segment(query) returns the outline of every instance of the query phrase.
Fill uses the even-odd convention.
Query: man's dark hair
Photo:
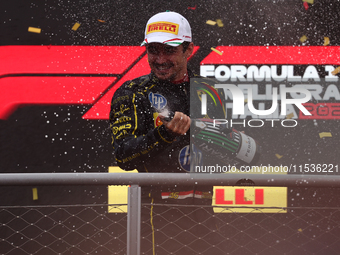
[[[190,44],[190,42],[185,41],[182,43],[183,47],[183,52],[185,52],[188,48]]]

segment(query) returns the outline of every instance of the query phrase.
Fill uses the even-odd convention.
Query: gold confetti
[[[300,228],[297,230],[300,232],[304,231]]]
[[[98,19],[99,22],[105,23],[105,21],[103,20]]]
[[[280,159],[284,156],[283,155],[275,154],[275,156],[279,159]]]
[[[211,50],[215,52],[220,55],[223,55],[223,53],[212,47],[211,46]]]
[[[330,40],[329,37],[324,37],[324,44],[322,45],[326,46],[330,44]]]
[[[38,200],[38,192],[37,188],[32,188],[33,200]]]
[[[320,138],[328,137],[332,137],[332,134],[329,132],[322,132],[320,133],[319,134]]]
[[[334,75],[335,75],[339,73],[340,71],[340,66],[338,67],[334,70],[330,73]]]
[[[302,43],[306,41],[307,40],[307,36],[303,35],[299,40],[301,41],[299,42],[303,42]]]
[[[72,30],[76,31],[80,26],[80,24],[79,23],[75,23],[72,28]]]
[[[41,33],[41,29],[39,28],[32,27],[28,27],[28,31],[30,32],[37,33]]]
[[[294,117],[294,113],[293,112],[291,113],[286,116],[286,119],[290,119]]]
[[[306,2],[310,4],[314,4],[314,0],[303,0],[303,2]]]
[[[217,22],[210,20],[208,20],[207,19],[206,24],[214,26],[216,23]]]
[[[218,27],[223,27],[224,25],[221,19],[216,19],[216,24],[217,22]]]

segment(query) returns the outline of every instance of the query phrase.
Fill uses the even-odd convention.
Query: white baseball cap
[[[175,12],[171,12],[167,11],[168,12],[162,12],[155,15],[148,20],[145,31],[145,38],[141,46],[143,46],[146,44],[155,42],[170,45],[176,47],[183,43],[184,41],[191,42],[192,40],[191,28],[189,22],[181,15]]]

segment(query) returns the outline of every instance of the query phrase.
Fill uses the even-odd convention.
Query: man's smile
[[[161,65],[155,64],[154,65],[157,70],[163,71],[168,70],[174,66],[173,64],[165,64]]]

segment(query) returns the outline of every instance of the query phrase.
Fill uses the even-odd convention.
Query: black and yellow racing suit
[[[124,83],[115,93],[112,99],[110,115],[110,127],[112,134],[112,142],[117,163],[119,167],[125,170],[131,170],[136,169],[140,172],[149,172],[186,173],[190,171],[190,131],[185,135],[175,137],[167,131],[158,116],[161,111],[181,112],[191,117],[196,117],[190,115],[190,100],[200,100],[200,94],[206,92],[214,97],[220,97],[215,89],[206,84],[198,86],[194,96],[190,97],[190,81],[177,84],[159,80],[156,76],[151,73]],[[183,252],[187,254],[197,254],[197,251],[192,251],[193,248],[168,241],[178,234],[174,229],[179,225],[184,229],[188,228],[196,234],[200,232],[194,224],[203,221],[207,223],[206,214],[198,209],[179,207],[181,208],[168,208],[153,206],[151,203],[197,205],[211,205],[212,187],[185,187],[176,185],[168,186],[156,186],[142,187],[142,203],[150,203],[148,211],[142,210],[142,219],[146,226],[142,226],[142,248],[143,254],[169,254],[172,249],[177,255]],[[224,108],[220,98],[215,100],[215,107],[208,118],[225,118]],[[185,242],[193,244],[191,235],[187,241],[182,237],[180,243]],[[199,77],[188,70],[189,78]],[[184,218],[188,217],[195,220],[190,222]],[[177,226],[170,227],[171,223]],[[165,231],[164,226],[167,226]]]

